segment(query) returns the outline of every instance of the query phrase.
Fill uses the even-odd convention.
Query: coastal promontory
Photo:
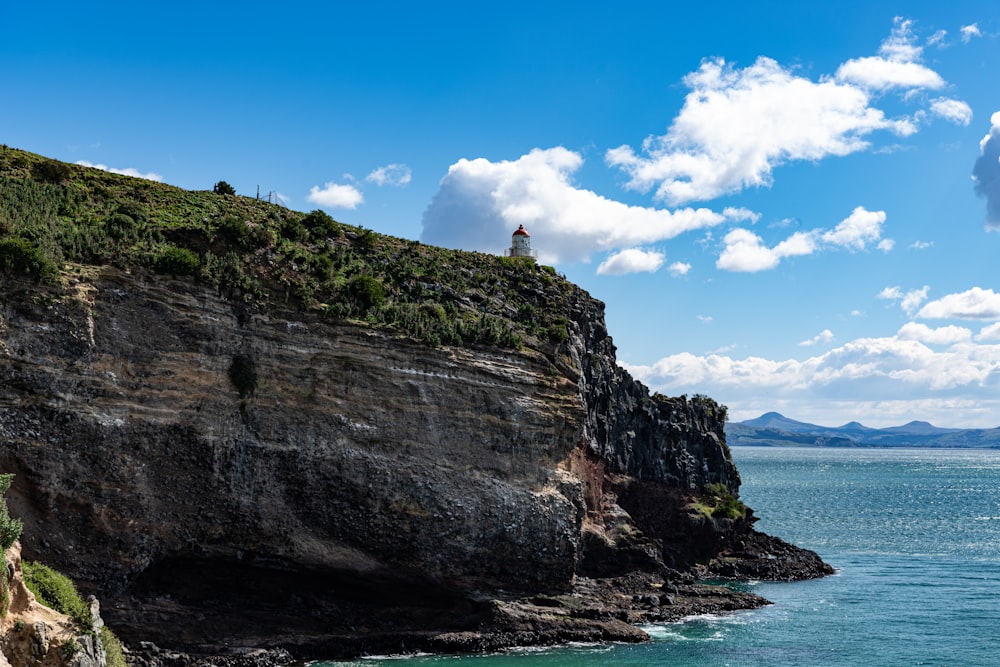
[[[23,519],[24,556],[55,566],[101,600],[104,620],[132,647],[147,642],[196,655],[280,647],[296,658],[351,656],[373,651],[476,650],[572,640],[643,640],[636,623],[764,604],[759,598],[697,583],[705,575],[782,579],[819,576],[831,570],[814,555],[753,531],[753,512],[739,501],[740,479],[724,440],[725,407],[705,396],[671,397],[651,393],[619,366],[600,302],[532,258],[503,257],[441,249],[338,223],[320,211],[304,214],[249,197],[190,191],[50,160],[6,147],[0,151],[0,471],[16,474],[8,498],[11,514]]]

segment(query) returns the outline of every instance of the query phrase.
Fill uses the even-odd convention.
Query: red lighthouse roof
[[[524,229],[523,225],[519,225],[518,229],[514,232],[512,236],[523,236],[530,237],[530,234]]]

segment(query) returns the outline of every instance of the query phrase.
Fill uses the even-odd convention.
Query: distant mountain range
[[[769,412],[757,418],[740,422],[730,422],[725,425],[728,445],[743,446],[852,447],[916,447],[939,448],[1000,448],[1000,428],[986,429],[958,429],[938,428],[927,422],[913,421],[901,426],[878,429],[868,427],[853,421],[838,427],[825,427],[789,419],[776,412]]]

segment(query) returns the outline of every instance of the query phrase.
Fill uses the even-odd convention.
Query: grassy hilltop
[[[428,246],[338,222],[320,210],[305,214],[250,197],[227,194],[224,182],[213,191],[188,191],[172,186],[58,161],[5,146],[0,147],[0,274],[30,276],[40,285],[56,289],[86,265],[113,265],[124,269],[190,277],[252,307],[290,307],[314,311],[332,319],[350,319],[393,330],[431,344],[547,347],[565,339],[568,300],[575,288],[549,268],[530,261]]]

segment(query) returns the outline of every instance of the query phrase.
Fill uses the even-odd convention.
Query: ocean
[[[645,627],[654,640],[643,645],[591,645],[519,650],[484,656],[375,657],[353,662],[318,663],[317,667],[435,666],[440,667],[560,667],[564,666],[779,667],[895,666],[981,667],[1000,663],[1000,450],[755,448],[741,447],[732,450],[742,477],[741,497],[761,518],[758,529],[816,551],[839,572],[821,580],[791,583],[748,582],[740,585],[775,602],[771,607],[721,616],[695,617],[682,622]]]

